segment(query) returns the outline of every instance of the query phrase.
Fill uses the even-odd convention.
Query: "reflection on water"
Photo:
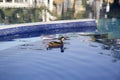
[[[101,34],[97,36],[94,36],[96,42],[102,43],[103,45],[102,44],[102,49],[109,50],[111,51],[111,54],[108,55],[111,55],[115,60],[113,61],[120,60],[120,20],[118,19],[102,19],[98,21],[98,27],[97,25],[98,29],[98,32]],[[105,36],[103,35],[108,35],[104,37],[104,38],[100,36]],[[106,34],[103,34],[104,33]]]
[[[104,33],[106,33],[107,31],[108,35],[108,39],[119,39],[120,37],[120,33],[119,35],[120,31],[120,19],[116,19],[115,18],[111,19],[102,19],[98,21],[98,26],[97,27],[99,32]]]

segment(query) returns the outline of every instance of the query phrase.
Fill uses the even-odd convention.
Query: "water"
[[[97,41],[94,36],[85,36],[80,32],[73,32],[65,33],[54,34],[50,35],[30,36],[30,34],[28,38],[22,37],[14,36],[15,38],[12,37],[1,39],[0,46],[1,46],[0,51],[0,80],[102,80],[100,79],[107,80],[119,80],[120,78],[120,68],[119,70],[120,64],[120,55],[119,48],[116,48],[112,43],[110,47],[102,42],[98,42],[99,38]],[[57,40],[55,39],[50,39],[52,38],[56,38],[62,36],[64,36],[68,38],[64,42],[64,52],[61,52],[60,48],[55,48],[48,50],[46,48],[48,42],[51,41]],[[112,40],[114,39],[109,39]]]

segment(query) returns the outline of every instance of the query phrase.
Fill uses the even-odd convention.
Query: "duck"
[[[61,41],[52,41],[48,43],[47,51],[48,50],[54,48],[60,48],[61,52],[64,52],[64,47],[63,49],[64,43],[63,41],[65,40],[65,36],[64,38],[63,36],[57,39]]]
[[[48,43],[48,48],[54,48],[61,47],[65,44],[63,42],[65,38],[63,37],[61,37],[57,40],[61,40],[59,42],[57,41],[52,41]]]

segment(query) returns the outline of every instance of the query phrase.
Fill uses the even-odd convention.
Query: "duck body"
[[[49,41],[48,48],[56,48],[63,47],[63,42],[59,42],[54,41],[50,42]]]
[[[63,52],[64,52],[64,45],[63,41],[65,38],[64,37],[60,37],[59,40],[61,41],[52,41],[48,43],[47,51],[48,50],[54,48],[60,48],[60,51]]]
[[[60,52],[64,52],[64,47],[62,46],[64,46],[63,42],[59,42],[53,41],[51,42],[49,42],[47,49],[47,50],[55,48],[60,48]]]
[[[61,41],[52,41],[48,43],[48,48],[58,48],[63,47],[64,43],[63,44],[64,37],[60,37],[59,40]]]

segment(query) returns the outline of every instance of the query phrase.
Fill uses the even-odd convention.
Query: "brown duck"
[[[64,52],[64,46],[63,48],[64,44],[63,42],[65,38],[64,37],[60,37],[59,39],[60,41],[59,42],[55,41],[52,41],[48,43],[47,51],[48,50],[54,48],[60,48],[60,51],[63,52]]]
[[[48,44],[48,48],[56,48],[63,47],[64,43],[63,42],[65,38],[63,37],[61,37],[59,38],[60,42],[54,41],[49,42]]]

